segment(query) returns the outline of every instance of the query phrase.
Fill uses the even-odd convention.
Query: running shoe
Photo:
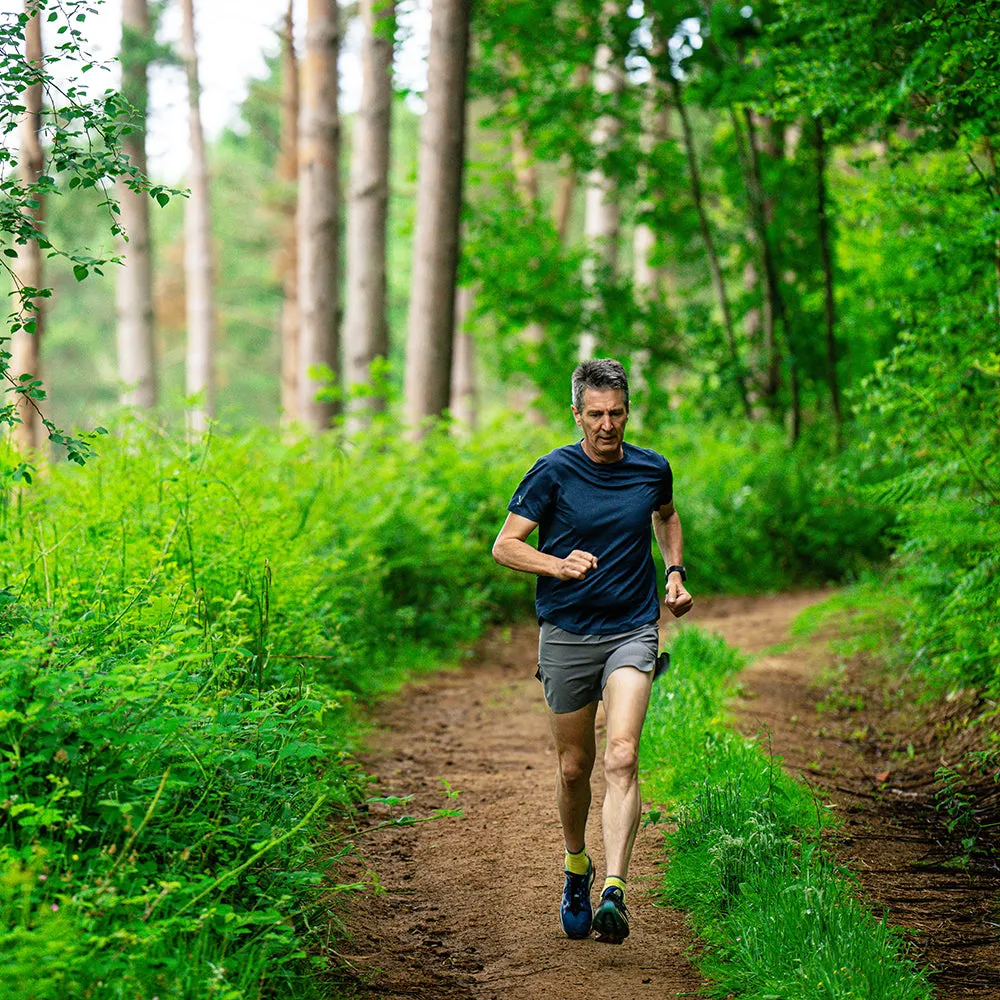
[[[603,891],[600,904],[593,918],[592,927],[596,933],[598,940],[606,943],[619,944],[629,935],[628,913],[624,901],[624,895],[621,889],[616,886],[610,886]]]
[[[589,936],[593,917],[593,912],[590,895],[595,876],[593,865],[588,856],[588,871],[582,875],[566,871],[564,889],[560,912],[561,925],[566,935],[572,939],[581,939]]]

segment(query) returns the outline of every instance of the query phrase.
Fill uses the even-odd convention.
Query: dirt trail
[[[1000,873],[994,861],[976,860],[963,869],[952,862],[959,849],[947,840],[934,804],[935,772],[944,755],[956,751],[941,738],[949,729],[926,719],[926,710],[892,696],[881,681],[872,682],[858,658],[843,663],[833,688],[825,688],[821,677],[833,662],[827,641],[817,640],[786,654],[759,656],[740,676],[744,696],[734,704],[742,729],[750,735],[767,729],[773,752],[782,756],[785,767],[803,777],[846,822],[834,845],[842,862],[858,875],[864,894],[877,912],[887,911],[894,922],[911,930],[918,961],[929,968],[938,1000],[1000,1000]],[[757,654],[783,639],[777,626],[794,605],[784,597],[775,599],[722,599],[714,602],[699,624],[723,634],[728,642]]]
[[[425,1000],[566,1000],[573,996],[620,1000],[697,996],[702,983],[688,958],[693,944],[682,914],[656,904],[663,835],[653,827],[639,832],[629,881],[633,934],[622,947],[565,939],[558,924],[562,840],[554,805],[554,754],[538,682],[533,677],[538,630],[527,624],[481,643],[467,667],[414,685],[379,712],[380,731],[364,764],[379,779],[374,795],[413,795],[405,811],[418,816],[449,805],[443,781],[456,791],[465,817],[372,832],[358,840],[363,854],[355,876],[374,871],[385,892],[351,897],[338,996],[351,987],[359,997],[413,997]],[[798,656],[760,660],[745,676],[750,695],[741,708],[747,730],[771,725],[776,750],[802,771],[816,750],[808,674],[819,667]],[[729,642],[753,653],[786,639],[788,623],[802,609],[825,595],[816,592],[772,597],[699,601],[688,621],[721,632]],[[604,873],[598,808],[593,808],[587,841],[601,877]],[[1000,992],[942,992],[939,996],[1000,1000]],[[366,820],[373,827],[387,817],[382,807],[373,807]],[[598,776],[594,790],[595,807],[604,793]]]

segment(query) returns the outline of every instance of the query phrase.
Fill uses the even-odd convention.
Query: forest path
[[[538,630],[528,623],[483,641],[463,669],[416,682],[379,710],[372,751],[361,762],[379,780],[372,794],[414,796],[401,812],[422,816],[457,803],[465,817],[373,831],[359,839],[358,878],[375,871],[384,893],[353,896],[341,951],[345,977],[336,996],[352,986],[358,997],[413,997],[422,1000],[564,1000],[572,996],[620,1000],[697,996],[701,981],[687,954],[693,942],[682,914],[657,904],[663,833],[652,826],[639,832],[629,882],[633,933],[623,946],[566,940],[558,925],[562,843],[554,802],[555,758],[540,688],[533,676]],[[735,706],[747,732],[769,726],[774,751],[815,782],[815,760],[829,758],[829,735],[816,721],[816,694],[809,682],[830,659],[799,652],[761,658],[742,675],[747,696]],[[785,640],[794,615],[829,592],[815,591],[762,597],[701,599],[685,621],[722,634],[731,644],[754,654]],[[902,924],[919,926],[911,900],[920,896],[922,874],[909,868],[905,859],[877,859],[879,843],[891,854],[901,834],[890,814],[884,830],[867,814],[852,817],[858,856],[844,856],[879,875],[862,881]],[[939,998],[1000,999],[988,984],[987,955],[975,956],[974,991],[963,989],[963,971],[928,939],[923,955],[944,971]],[[846,747],[858,760],[834,764],[838,783],[862,793],[841,803],[851,815],[872,791],[872,765],[863,761],[865,747]],[[604,871],[597,805],[604,794],[598,766],[587,841],[601,878]],[[365,820],[372,828],[387,818],[384,807],[374,805]],[[942,890],[956,916],[969,898]],[[443,781],[459,793],[456,803],[447,800]],[[931,914],[941,929],[947,916]]]

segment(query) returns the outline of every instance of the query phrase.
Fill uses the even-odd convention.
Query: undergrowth
[[[286,447],[265,432],[241,439],[219,437],[194,447],[132,425],[85,469],[55,467],[30,489],[9,487],[0,497],[0,991],[5,1000],[195,1000],[309,996],[323,961],[320,940],[336,929],[337,895],[355,887],[339,884],[333,863],[348,844],[330,839],[329,820],[364,797],[367,782],[349,757],[355,722],[350,706],[385,695],[413,671],[438,666],[474,639],[488,620],[529,607],[530,580],[493,567],[488,549],[498,521],[497,497],[519,473],[492,440],[462,447],[443,434],[424,442],[420,454],[387,434],[347,453],[328,439]]]
[[[723,706],[730,681],[744,663],[740,655],[716,638],[689,627],[678,633],[671,648],[672,672],[656,684],[644,733],[643,765],[646,796],[666,804],[676,821],[676,831],[666,835],[668,859],[664,877],[664,895],[690,913],[694,929],[708,944],[698,963],[711,982],[708,995],[720,998],[738,994],[743,1000],[929,1000],[932,991],[923,973],[912,963],[903,934],[865,908],[851,874],[835,863],[822,845],[821,831],[831,821],[805,787],[782,771],[780,758],[769,754],[765,737],[745,738],[727,723]]]

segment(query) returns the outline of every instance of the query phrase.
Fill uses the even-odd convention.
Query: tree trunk
[[[351,177],[347,224],[345,344],[345,382],[347,387],[370,382],[369,366],[376,357],[387,358],[389,350],[389,332],[386,301],[386,228],[388,211],[394,8],[394,0],[361,0],[360,9],[363,24],[361,105],[356,117],[352,148]],[[349,409],[359,416],[369,409],[383,410],[386,402],[381,396],[349,400]],[[351,422],[363,425],[363,418]]]
[[[835,331],[834,274],[827,211],[827,197],[825,180],[826,166],[825,137],[821,119],[817,117],[814,121],[817,159],[817,212],[818,234],[824,278],[824,309],[826,334],[827,378],[835,421],[837,448],[842,444],[842,416],[837,369],[838,350]]]
[[[187,420],[188,431],[198,435],[207,429],[208,420],[214,415],[214,363],[215,319],[208,170],[200,109],[200,89],[195,37],[193,0],[182,0],[182,27],[181,50],[186,70],[189,112],[189,137],[191,157],[188,180],[190,192],[185,205],[185,277],[187,332],[186,394],[190,397],[197,397],[188,409]]]
[[[561,243],[566,244],[572,211],[573,199],[577,185],[577,172],[569,156],[564,156],[552,205],[552,219]],[[591,68],[585,64],[581,64],[574,70],[571,87],[574,92],[583,88],[587,83]]]
[[[667,140],[670,134],[668,105],[663,99],[663,86],[655,72],[646,84],[646,98],[643,116],[644,126],[640,141],[640,149],[642,157],[638,171],[642,196],[638,209],[639,220],[635,226],[633,236],[633,284],[640,298],[648,302],[659,299],[664,280],[665,268],[651,264],[650,258],[656,246],[657,240],[655,231],[642,217],[652,211],[657,201],[662,198],[662,192],[650,190],[649,159],[657,145]]]
[[[123,266],[118,270],[116,288],[118,364],[122,406],[149,410],[156,406],[157,398],[150,218],[150,200],[148,194],[133,190],[120,178],[116,184],[120,213],[119,219],[128,241],[119,240],[118,252],[123,258]],[[122,150],[144,177],[147,173],[146,150],[148,47],[152,33],[147,0],[123,0],[121,56],[122,72],[122,94],[134,110],[132,121],[133,131],[122,139]]]
[[[11,342],[10,374],[16,379],[23,375],[41,378],[40,350],[44,321],[44,298],[29,298],[25,308],[19,309],[22,328],[13,334]],[[39,81],[27,87],[22,96],[25,112],[19,124],[20,159],[19,168],[22,184],[29,189],[36,185],[44,167],[43,153],[40,141],[42,86]],[[17,414],[21,422],[15,425],[13,435],[15,443],[21,451],[35,450],[41,446],[44,434],[41,418],[33,402],[23,394],[18,394],[16,404]],[[13,266],[16,282],[19,288],[41,289],[43,278],[42,254],[37,240],[31,239],[23,246],[16,247],[17,258]],[[43,65],[41,18],[36,0],[25,0],[25,13],[31,17],[25,27],[25,52],[27,60],[41,72]],[[40,229],[44,218],[42,198],[35,193],[38,204],[31,212],[36,229]]]
[[[469,32],[470,0],[433,0],[426,113],[421,124],[414,254],[407,337],[405,384],[405,417],[412,433],[418,435],[422,420],[441,413],[449,404],[454,325],[454,312],[464,157],[465,101]]]
[[[511,134],[511,156],[518,192],[524,205],[528,209],[532,209],[538,198],[538,182],[537,169],[523,127],[515,126]]]
[[[769,219],[769,205],[763,185],[760,163],[760,151],[753,111],[744,107],[744,120],[746,127],[745,144],[736,114],[731,113],[744,170],[744,177],[751,208],[751,222],[760,255],[760,261],[764,274],[764,319],[766,362],[765,394],[773,398],[777,393],[779,382],[780,353],[777,341],[776,326],[780,323],[784,334],[788,368],[790,395],[790,435],[793,444],[798,441],[801,429],[801,403],[800,384],[794,335],[785,306],[768,229]]]
[[[621,210],[615,198],[613,181],[607,177],[598,162],[588,175],[585,202],[584,234],[590,249],[597,259],[588,261],[584,276],[585,283],[592,287],[595,283],[597,263],[606,271],[613,274],[617,265]],[[620,63],[613,48],[605,40],[597,46],[595,54],[595,91],[599,98],[610,98],[615,104],[625,85],[624,66]],[[622,123],[614,113],[606,112],[599,116],[591,135],[591,144],[599,160],[617,143]],[[581,333],[579,355],[582,361],[593,356],[598,344],[597,332],[592,329]],[[608,35],[608,23],[619,11],[617,0],[606,0],[602,5],[602,30]]]
[[[340,261],[339,246],[339,212],[340,208],[338,82],[339,20],[338,0],[308,0],[305,56],[302,65],[301,96],[302,105],[299,156],[299,306],[300,310],[299,371],[300,412],[303,422],[315,432],[326,428],[338,408],[333,398],[317,399],[317,394],[323,386],[337,390],[340,372],[338,324]]]
[[[281,209],[284,217],[278,265],[283,291],[280,325],[281,365],[280,378],[281,422],[287,426],[300,420],[299,377],[299,330],[297,197],[294,188],[298,173],[299,66],[294,41],[293,0],[288,0],[281,40],[282,85],[280,138],[276,174],[281,186]]]
[[[478,420],[478,395],[476,381],[475,344],[473,336],[466,328],[466,321],[472,309],[474,294],[471,286],[460,286],[456,292],[455,315],[455,336],[451,383],[451,410],[456,423],[469,430],[474,430]]]
[[[671,82],[675,103],[681,123],[683,140],[688,167],[689,181],[699,223],[699,228],[708,259],[713,287],[718,301],[731,361],[738,384],[744,412],[748,419],[752,417],[743,370],[743,366],[739,355],[728,296],[704,202],[699,169],[692,131],[679,81],[672,77]]]
[[[786,308],[769,230],[773,215],[773,202],[764,188],[760,159],[760,147],[754,112],[745,106],[744,114],[747,130],[750,177],[756,205],[756,221],[770,309],[770,322],[768,328],[769,382],[777,389],[781,354],[777,339],[776,327],[779,323],[784,335],[789,379],[790,401],[790,436],[793,444],[798,441],[801,429],[801,412],[800,381],[794,336]],[[774,160],[782,157],[783,134],[776,141],[771,119],[759,116],[771,140],[767,146],[767,152]]]

